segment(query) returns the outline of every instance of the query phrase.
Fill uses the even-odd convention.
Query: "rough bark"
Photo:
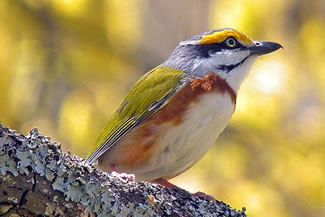
[[[51,142],[49,138],[38,133],[37,129],[32,129],[26,137],[0,124],[0,216],[86,216],[90,214],[98,216],[222,216],[245,217],[245,209],[238,211],[231,209],[229,205],[219,201],[207,202],[196,197],[184,190],[176,188],[171,189],[158,185],[145,182],[132,182],[115,177],[96,169],[92,166],[86,164],[85,160],[73,155],[61,151],[60,144]]]

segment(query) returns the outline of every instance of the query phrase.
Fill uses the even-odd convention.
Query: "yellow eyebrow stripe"
[[[245,34],[231,29],[229,30],[217,31],[208,35],[204,35],[199,41],[199,44],[204,44],[219,43],[223,41],[227,38],[229,37],[233,37],[239,41],[241,41],[247,44],[252,44],[253,42],[254,41]]]

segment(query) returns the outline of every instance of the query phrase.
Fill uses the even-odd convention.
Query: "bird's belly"
[[[204,156],[211,146],[216,140],[219,135],[224,129],[231,118],[234,110],[234,105],[229,95],[214,92],[200,96],[199,100],[191,104],[182,118],[183,122],[176,126],[167,126],[169,123],[161,127],[167,130],[158,139],[158,146],[146,167],[142,168],[138,175],[137,175],[140,180],[153,180],[157,178],[171,178],[183,172],[192,166]]]

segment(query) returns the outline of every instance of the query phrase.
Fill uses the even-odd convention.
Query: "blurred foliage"
[[[232,0],[208,0],[204,1],[186,0],[166,0],[162,1],[138,0],[121,1],[117,0],[0,0],[0,122],[26,133],[31,127],[38,127],[40,131],[63,143],[64,149],[70,149],[74,154],[85,156],[100,130],[109,116],[117,107],[130,87],[142,74],[163,61],[180,41],[200,32],[219,27],[233,27],[246,33],[255,39],[272,40],[281,43],[285,49],[259,59],[239,92],[237,108],[232,121],[210,152],[192,169],[171,181],[191,191],[202,190],[237,207],[247,206],[249,216],[308,217],[325,216],[325,99],[325,5],[322,0]]]

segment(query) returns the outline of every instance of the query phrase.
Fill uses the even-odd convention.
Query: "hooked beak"
[[[247,47],[249,51],[250,49],[251,55],[259,55],[259,56],[267,54],[275,51],[279,49],[279,48],[283,48],[282,45],[279,44],[274,42],[262,41],[254,41],[254,44]]]

